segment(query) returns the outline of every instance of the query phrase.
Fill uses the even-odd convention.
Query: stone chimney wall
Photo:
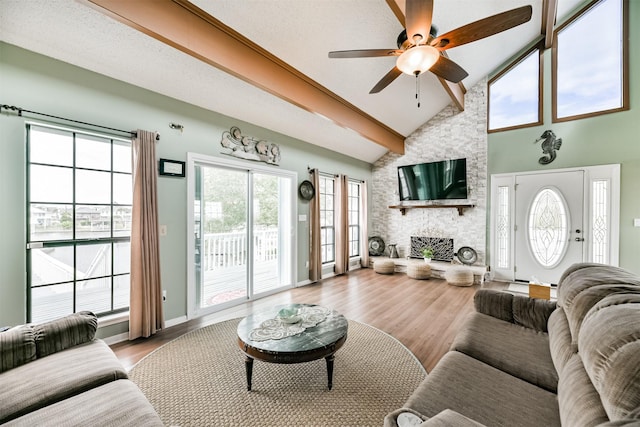
[[[453,238],[455,251],[462,246],[471,246],[478,254],[478,263],[484,264],[486,259],[487,233],[487,139],[486,123],[487,113],[486,78],[465,93],[465,111],[459,112],[451,104],[418,129],[406,139],[404,156],[389,152],[374,164],[371,182],[369,236],[379,236],[388,244],[396,244],[400,257],[408,257],[410,250],[410,236]],[[455,208],[430,209],[408,209],[404,217],[398,209],[390,209],[389,205],[399,205],[397,166],[459,158],[467,158],[468,200],[446,201],[441,204],[466,203],[474,204],[475,208],[467,208],[461,217]],[[422,202],[409,202],[416,205]]]

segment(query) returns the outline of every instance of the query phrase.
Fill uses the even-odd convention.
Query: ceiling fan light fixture
[[[439,51],[435,48],[429,45],[420,45],[408,49],[397,58],[396,67],[405,74],[412,75],[418,75],[430,69],[437,61],[440,55]]]

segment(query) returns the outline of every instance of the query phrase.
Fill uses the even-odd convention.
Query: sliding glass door
[[[196,316],[264,295],[293,285],[294,256],[293,245],[293,229],[295,175],[268,167],[252,167],[232,161],[223,161],[205,156],[189,154],[190,219],[192,232],[189,240],[190,256],[190,316]]]

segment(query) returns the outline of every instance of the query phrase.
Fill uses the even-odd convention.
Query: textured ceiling
[[[0,0],[0,40],[214,111],[371,163],[383,155],[386,149],[322,117],[292,105],[106,16],[81,2],[65,0]],[[407,136],[449,104],[451,100],[435,77],[428,72],[419,77],[422,106],[417,108],[415,97],[416,83],[414,77],[403,75],[379,94],[369,95],[369,90],[394,64],[394,58],[329,59],[327,53],[333,50],[376,48],[394,48],[396,39],[402,27],[384,0],[192,0],[193,3],[320,84],[402,135]],[[433,21],[441,34],[457,27],[500,12],[528,4],[533,5],[533,17],[530,22],[495,36],[448,50],[448,55],[470,74],[462,83],[470,88],[539,35],[541,26],[542,0],[434,0]],[[563,17],[582,0],[558,0],[558,16]]]

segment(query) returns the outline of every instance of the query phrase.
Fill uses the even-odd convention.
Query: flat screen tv
[[[419,200],[434,200],[467,199],[466,158],[447,160],[398,167],[398,177],[400,201]]]

